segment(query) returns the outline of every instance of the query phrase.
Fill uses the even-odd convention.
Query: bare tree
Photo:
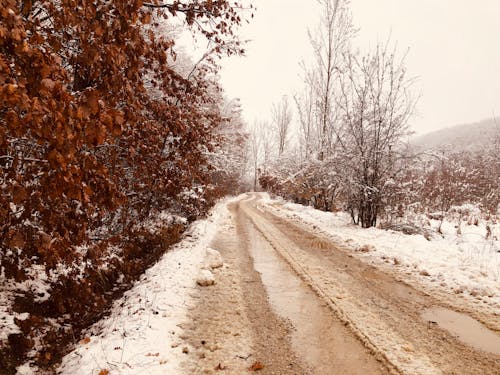
[[[339,135],[339,143],[344,154],[348,175],[347,185],[351,190],[350,209],[354,220],[360,222],[364,228],[376,225],[377,216],[382,206],[385,184],[395,170],[396,160],[400,158],[398,151],[398,145],[402,138],[409,134],[408,121],[415,107],[416,99],[410,92],[414,80],[407,77],[404,58],[397,59],[395,48],[390,52],[388,42],[383,46],[378,45],[374,51],[364,56],[349,54],[346,58],[346,64],[340,76],[341,82],[341,92],[336,103],[342,111],[343,130]]]
[[[338,86],[339,73],[345,54],[350,48],[350,42],[355,33],[347,0],[317,0],[322,9],[322,16],[317,31],[308,33],[313,51],[313,64],[310,68],[304,67],[306,90],[312,97],[312,102],[314,106],[313,112],[315,116],[316,136],[318,143],[318,159],[323,160],[332,153],[333,145],[335,138],[335,128],[338,124],[338,111],[335,105],[335,97]],[[303,112],[307,105],[307,99],[301,105]]]
[[[288,101],[288,96],[283,96],[280,102],[273,104],[272,111],[272,119],[274,128],[276,132],[278,145],[278,156],[281,156],[285,150],[287,144],[288,138],[290,131],[290,127],[292,119],[292,111]]]
[[[269,122],[265,121],[260,121],[257,123],[258,133],[260,137],[262,159],[262,166],[265,170],[271,161],[273,152],[274,145],[275,143],[272,134],[273,130]]]
[[[249,135],[246,130],[246,125],[243,119],[241,104],[238,98],[230,99],[221,96],[219,106],[219,110],[224,121],[224,125],[217,129],[217,136],[222,141],[221,145],[205,152],[207,156],[215,168],[212,172],[212,183],[216,186],[229,192],[236,191],[241,185],[242,178],[247,171],[249,153],[245,152],[248,147],[248,139]]]
[[[261,154],[261,150],[262,146],[261,141],[262,139],[258,127],[257,122],[254,122],[253,126],[250,132],[249,141],[249,150],[251,166],[253,170],[253,191],[257,190],[260,160]]]
[[[250,170],[252,171],[252,181],[254,192],[258,187],[259,174],[264,170],[270,166],[273,156],[273,149],[275,145],[273,138],[273,129],[267,121],[255,120],[248,130],[249,138],[247,143],[248,145],[248,158],[250,166]]]
[[[373,52],[363,55],[352,53],[351,41],[356,32],[352,22],[348,0],[317,0],[322,9],[321,21],[317,30],[309,33],[313,54],[313,62],[310,66],[303,65],[305,90],[294,97],[300,128],[300,141],[304,164],[303,171],[295,176],[312,176],[312,180],[322,179],[311,185],[308,177],[305,192],[301,186],[293,186],[294,182],[288,181],[279,185],[280,192],[294,190],[301,199],[312,200],[328,210],[337,205],[334,201],[342,197],[350,210],[354,221],[365,227],[376,226],[377,216],[385,204],[384,195],[388,190],[388,182],[401,168],[408,156],[402,153],[401,140],[410,133],[407,124],[417,101],[410,93],[413,80],[407,77],[403,59],[396,58],[395,49],[389,52],[389,43],[377,47]],[[324,189],[317,189],[323,181],[328,181]],[[283,152],[284,145],[280,142],[279,153]],[[273,113],[279,113],[275,106]]]
[[[304,90],[302,94],[296,94],[294,97],[298,116],[299,126],[299,145],[302,159],[307,160],[312,159],[315,148],[316,136],[314,119],[314,92],[313,88],[310,84]]]

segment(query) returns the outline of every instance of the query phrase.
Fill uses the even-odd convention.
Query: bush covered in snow
[[[408,232],[419,232],[429,237],[430,223],[434,220],[441,222],[445,220],[455,221],[459,232],[462,224],[477,225],[481,222],[494,224],[500,215],[500,166],[494,146],[485,146],[484,153],[454,152],[430,153],[416,156],[409,154],[400,164],[392,176],[376,194],[380,194],[379,209],[380,218],[376,221],[381,227]],[[311,206],[324,211],[348,211],[356,223],[357,207],[355,196],[351,193],[357,189],[346,175],[343,160],[332,158],[321,161],[309,160],[298,163],[291,160],[280,160],[262,173],[260,180],[262,188],[293,202]],[[434,230],[440,231],[439,224]]]

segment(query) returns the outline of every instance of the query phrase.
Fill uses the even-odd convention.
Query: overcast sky
[[[350,0],[354,23],[360,29],[355,45],[363,49],[386,40],[390,34],[401,50],[410,49],[407,61],[409,75],[419,77],[414,91],[421,94],[417,115],[410,121],[413,129],[418,133],[425,133],[435,129],[484,119],[500,113],[500,0],[481,0],[476,2],[462,0]],[[222,84],[229,97],[240,97],[245,118],[248,122],[269,118],[271,105],[283,95],[292,95],[301,88],[299,61],[307,59],[311,53],[307,33],[307,28],[314,28],[318,21],[319,9],[313,0],[256,0],[257,11],[253,20],[241,30],[242,38],[252,40],[247,48],[247,56],[225,59],[222,63],[223,69],[221,73]]]

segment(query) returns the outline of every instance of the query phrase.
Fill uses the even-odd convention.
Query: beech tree
[[[173,51],[173,42],[155,33],[155,25],[151,25],[153,3],[144,5],[141,1],[129,2],[83,3],[75,7],[71,2],[19,2],[2,0],[1,66],[2,78],[1,118],[2,130],[0,137],[3,185],[2,203],[3,215],[8,218],[4,226],[4,246],[17,246],[37,255],[40,249],[37,231],[45,233],[53,255],[58,260],[70,245],[84,241],[90,223],[101,224],[89,218],[121,205],[127,200],[138,211],[150,210],[150,204],[132,204],[139,201],[162,205],[161,196],[173,197],[194,179],[202,180],[199,168],[204,159],[197,142],[210,142],[210,131],[221,122],[218,113],[207,109],[205,105],[211,101],[206,92],[206,69],[201,69],[188,80],[171,69],[168,54]],[[166,20],[178,14],[185,14],[187,25],[199,28],[212,42],[225,46],[224,37],[233,35],[233,25],[240,23],[240,18],[227,1],[198,1],[186,3],[176,1],[162,6],[169,10],[158,15]],[[144,86],[145,77],[163,93],[161,98],[152,97]],[[25,227],[27,220],[39,229],[33,233]],[[11,202],[23,208],[12,211]],[[128,199],[132,194],[141,198],[134,200]],[[187,171],[180,176],[179,170]]]
[[[231,123],[224,115],[220,96],[213,95],[217,90],[215,59],[223,54],[237,54],[243,51],[234,31],[242,21],[239,14],[243,5],[227,0],[203,0],[158,2],[128,1],[30,1],[0,0],[0,264],[3,278],[26,283],[37,276],[31,271],[38,265],[51,277],[52,297],[38,302],[32,291],[20,293],[27,302],[16,305],[20,312],[30,312],[30,317],[20,334],[8,339],[20,351],[27,352],[34,346],[33,338],[42,323],[70,314],[69,321],[76,331],[78,322],[92,321],[92,314],[106,303],[106,295],[121,274],[129,281],[157,258],[165,246],[179,238],[184,225],[176,224],[164,229],[162,236],[152,236],[140,225],[143,220],[164,210],[191,220],[206,212],[216,197],[214,185],[220,182],[211,172],[214,168],[212,155],[224,142],[220,129]],[[187,76],[175,66],[175,41],[162,31],[162,24],[175,21],[206,38],[210,46],[208,55]],[[0,352],[0,368],[10,368],[9,358],[23,359],[20,353]],[[56,329],[42,340],[47,345],[57,345],[61,333]],[[40,363],[52,362],[56,356],[39,356]],[[111,261],[114,255],[121,261]]]

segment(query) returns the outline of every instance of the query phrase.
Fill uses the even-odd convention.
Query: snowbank
[[[223,266],[223,261],[220,253],[216,250],[207,247],[206,252],[206,262],[205,260],[206,267],[211,268],[209,269],[219,268]]]
[[[203,286],[207,286],[214,285],[215,281],[215,278],[212,272],[206,269],[202,269],[199,273],[197,278],[196,281],[198,285]]]
[[[301,205],[281,202],[281,207],[275,204],[281,201],[274,201],[272,208],[276,214],[292,217],[297,217],[335,239],[362,258],[392,271],[397,270],[398,275],[418,281],[425,286],[460,296],[476,304],[500,314],[500,244],[498,240],[500,232],[499,223],[492,228],[493,235],[489,239],[485,239],[486,229],[485,225],[461,225],[461,235],[456,234],[457,229],[452,222],[444,221],[442,228],[443,236],[433,236],[430,241],[420,235],[409,235],[398,232],[373,228],[363,229],[350,223],[348,214],[325,212]],[[438,223],[430,223],[437,227]]]
[[[114,303],[110,316],[94,325],[71,353],[65,356],[57,374],[97,374],[101,373],[112,374],[173,374],[180,373],[180,364],[185,355],[180,344],[181,327],[187,316],[187,309],[196,303],[193,296],[196,292],[196,277],[206,261],[207,248],[217,229],[217,223],[229,214],[226,208],[227,199],[216,205],[208,219],[195,222],[185,239],[178,244],[145,273],[132,289],[125,293],[123,297]]]

